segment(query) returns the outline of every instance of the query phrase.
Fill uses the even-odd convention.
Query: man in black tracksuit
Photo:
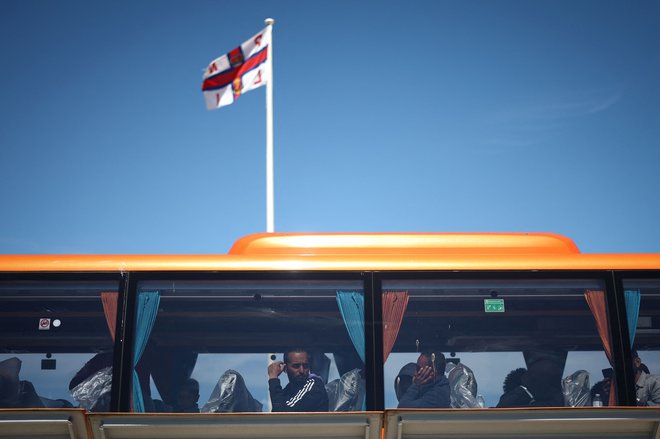
[[[284,355],[284,362],[277,361],[269,365],[268,369],[269,383],[269,389],[273,412],[317,412],[328,411],[328,397],[322,378],[310,374],[309,363],[309,354],[303,349],[297,348],[288,350]],[[279,375],[286,370],[289,381],[285,388],[281,387]]]

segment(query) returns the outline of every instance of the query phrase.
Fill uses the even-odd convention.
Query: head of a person
[[[427,366],[431,367],[433,372],[433,376],[434,380],[439,376],[443,376],[446,368],[446,360],[444,354],[438,350],[430,350],[422,352],[418,358],[417,363],[417,370]]]
[[[647,374],[651,374],[648,368],[642,361],[638,354],[637,350],[633,349],[632,352],[633,370],[635,374],[636,381],[641,374],[643,372]]]
[[[192,378],[188,378],[188,379],[184,381],[177,394],[177,405],[181,408],[187,408],[196,406],[199,398],[199,385],[198,381]]]
[[[304,348],[293,348],[285,351],[283,360],[286,366],[286,371],[289,381],[293,383],[304,383],[309,378],[310,370],[310,362],[309,353]]]
[[[510,392],[518,387],[523,384],[523,378],[528,369],[525,368],[518,368],[510,371],[507,375],[504,380],[503,385],[503,389],[504,393]]]

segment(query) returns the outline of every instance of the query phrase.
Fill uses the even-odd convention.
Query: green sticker
[[[488,313],[493,312],[505,312],[504,299],[484,299],[484,311]]]

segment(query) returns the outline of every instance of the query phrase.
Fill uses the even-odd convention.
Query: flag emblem
[[[232,68],[236,68],[243,64],[244,59],[239,46],[231,51],[230,50],[229,57],[230,63]]]
[[[269,26],[233,50],[212,61],[206,69],[204,75],[202,89],[207,108],[210,110],[231,104],[242,94],[266,84],[270,77],[268,58],[271,38],[271,28]]]
[[[233,90],[234,100],[238,98],[240,95],[242,91],[243,85],[242,87],[242,82],[240,77],[238,77],[234,79],[233,84]]]

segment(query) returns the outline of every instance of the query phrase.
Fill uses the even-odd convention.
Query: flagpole
[[[268,48],[268,64],[270,76],[266,86],[266,111],[267,125],[266,129],[267,133],[266,169],[267,189],[267,232],[270,233],[274,232],[274,183],[273,160],[273,75],[273,44],[272,27],[275,21],[273,18],[267,18],[265,21],[266,26],[270,26],[271,36],[270,44]]]

